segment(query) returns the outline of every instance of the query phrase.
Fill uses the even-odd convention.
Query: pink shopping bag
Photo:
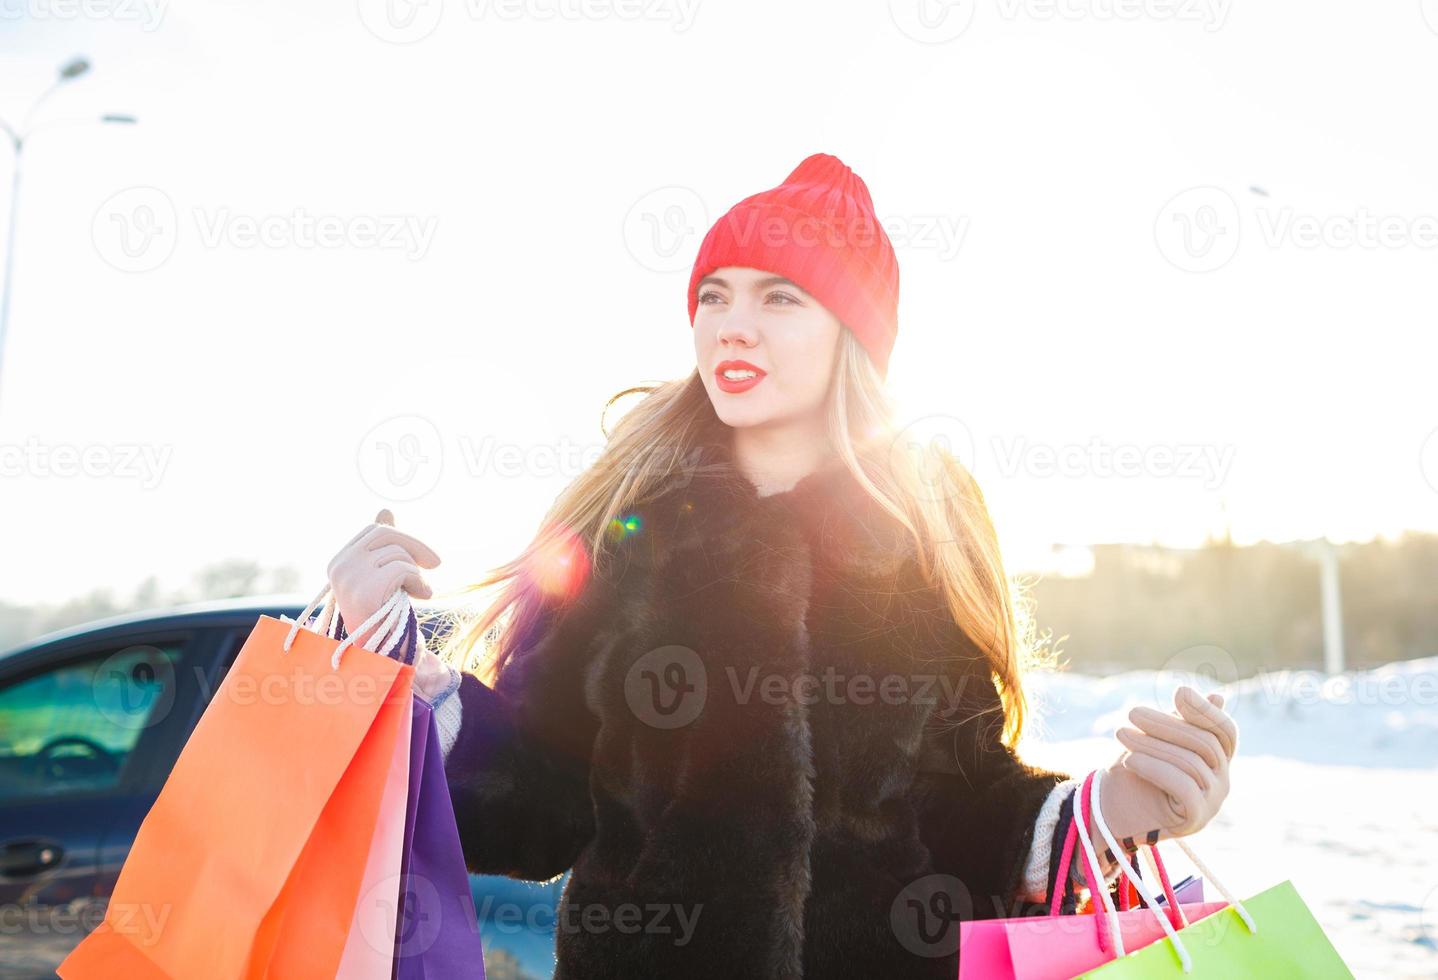
[[[1093,914],[1063,916],[1036,916],[961,922],[960,979],[969,980],[1065,980],[1113,958],[1100,948],[1099,923]],[[1135,949],[1163,938],[1164,932],[1148,910],[1138,909],[1119,914],[1126,948]],[[1185,915],[1190,923],[1227,906],[1225,902],[1203,902],[1202,879],[1195,879],[1175,889]]]
[[[410,745],[414,700],[411,696],[402,706],[403,717],[382,796],[380,809],[349,934],[336,975],[337,980],[390,980],[394,965],[393,949],[396,934],[405,825],[405,813],[410,775]]]

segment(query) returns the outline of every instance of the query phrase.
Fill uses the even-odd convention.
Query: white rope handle
[[[1122,871],[1128,874],[1149,904],[1165,923],[1165,931],[1178,942],[1165,917],[1157,911],[1157,902],[1133,869],[1122,857],[1122,852],[1102,817],[1099,807],[1099,776],[1095,775],[1092,806],[1096,824],[1108,845],[1119,861]],[[1175,843],[1181,848],[1200,873],[1210,881],[1232,908],[1236,911],[1251,933],[1257,933],[1256,922],[1241,901],[1217,878],[1209,868],[1194,852],[1188,843],[1182,838],[1174,838]],[[1180,904],[1179,909],[1180,917],[1187,924]],[[1154,865],[1155,878],[1158,878],[1156,865]]]
[[[1256,933],[1258,929],[1255,921],[1246,908],[1197,856],[1186,842],[1181,837],[1174,840],[1202,875],[1206,877],[1217,889],[1229,904],[1240,916],[1251,933]]]
[[[333,639],[338,639],[337,630],[339,625],[337,604],[332,601],[333,596],[331,592],[324,601],[310,626],[310,630]]]
[[[410,600],[403,588],[399,588],[357,629],[346,631],[350,634],[338,645],[331,658],[331,667],[337,671],[343,651],[355,643],[355,638],[362,635],[377,624],[382,624],[370,640],[386,638],[375,652],[388,657],[404,637],[411,610]],[[298,633],[302,628],[333,638],[338,624],[337,602],[332,601],[333,594],[328,584],[305,608],[292,625],[282,647],[284,652],[288,653]],[[317,607],[320,611],[313,624],[305,624]]]
[[[1163,912],[1151,890],[1127,860],[1124,851],[1108,828],[1101,811],[1101,786],[1102,771],[1095,771],[1092,786],[1091,808],[1094,821],[1113,854],[1121,870],[1133,883],[1145,900],[1150,912],[1156,917],[1178,954],[1184,974],[1192,972],[1192,959],[1167,916]],[[1125,956],[1119,939],[1115,944],[1119,957]],[[1111,918],[1115,935],[1120,934],[1116,917]]]
[[[396,591],[386,603],[391,606],[390,612],[372,638],[389,637],[376,651],[384,656],[390,656],[403,638],[406,630],[399,624],[404,623],[406,628],[410,610],[410,605],[407,594],[401,589]],[[334,662],[337,668],[339,651],[337,649]],[[361,635],[357,633],[350,636]]]
[[[295,620],[282,646],[283,652],[288,653],[298,632],[304,625],[310,616],[330,594],[331,588],[327,585],[315,596]],[[311,630],[325,636],[325,630]],[[321,609],[322,615],[325,610]]]
[[[1087,829],[1082,818],[1083,812],[1082,799],[1078,799],[1075,809],[1075,818],[1081,828],[1077,836],[1094,875],[1099,876],[1100,880],[1097,884],[1098,896],[1092,896],[1099,902],[1110,925],[1110,934],[1113,938],[1117,957],[1122,958],[1125,954],[1118,917],[1107,888],[1107,882],[1103,880],[1101,867]],[[1095,771],[1092,779],[1090,808],[1096,821],[1101,821],[1098,809],[1099,793],[1098,788],[1100,773]]]
[[[338,606],[332,591],[322,607],[316,622],[316,626],[323,634],[332,639],[339,639],[337,634],[339,626]]]

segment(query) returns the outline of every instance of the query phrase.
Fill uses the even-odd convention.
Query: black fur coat
[[[736,469],[726,441],[703,446],[704,466],[635,510],[607,563],[598,563],[575,600],[552,610],[490,688],[467,672],[461,682],[462,724],[445,764],[468,869],[540,881],[573,869],[559,907],[556,977],[567,980],[602,978],[956,978],[960,919],[1013,914],[1039,806],[1065,774],[1029,768],[999,742],[1002,716],[992,674],[918,569],[906,531],[867,496],[839,461],[831,460],[786,492],[763,496]]]

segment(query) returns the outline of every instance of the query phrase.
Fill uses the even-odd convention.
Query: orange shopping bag
[[[183,978],[334,977],[351,932],[376,836],[380,808],[412,706],[413,666],[270,616],[261,616],[190,738],[138,832],[101,922],[57,968],[61,978]],[[387,627],[400,592],[354,635],[384,618]],[[299,617],[301,625],[325,592]]]

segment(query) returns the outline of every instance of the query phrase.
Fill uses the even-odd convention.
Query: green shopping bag
[[[1167,937],[1126,954],[1116,934],[1111,931],[1118,958],[1079,976],[1113,980],[1132,978],[1187,978],[1281,977],[1287,980],[1353,980],[1353,976],[1292,884],[1286,880],[1241,903],[1180,838],[1175,841],[1204,876],[1228,900],[1228,906],[1175,931],[1127,860],[1101,814],[1099,778],[1092,780],[1087,810],[1118,861],[1121,873],[1133,881],[1164,928]],[[1110,930],[1117,921],[1106,890],[1100,896]],[[1091,861],[1097,866],[1087,834],[1078,835]]]
[[[1257,929],[1252,933],[1233,905],[1198,920],[1175,934],[1191,958],[1191,972],[1185,973],[1173,939],[1164,938],[1080,976],[1114,980],[1133,978],[1278,977],[1291,978],[1345,978],[1351,980],[1353,976],[1292,884],[1286,880],[1243,902]]]

